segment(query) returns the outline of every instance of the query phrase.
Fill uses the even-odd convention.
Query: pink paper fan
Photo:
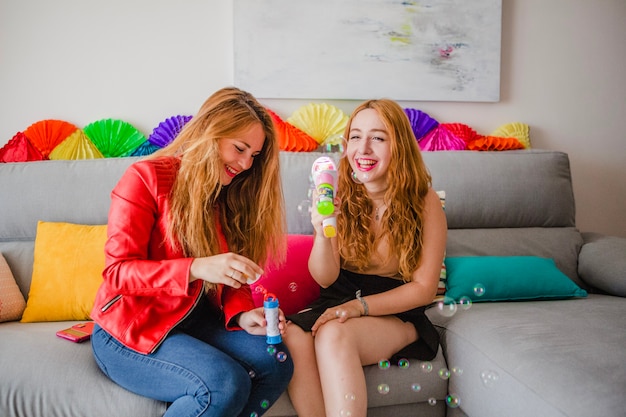
[[[421,150],[424,151],[433,151],[456,150],[464,150],[467,148],[467,144],[463,139],[458,137],[452,132],[441,125],[433,129],[428,133],[418,142]]]
[[[439,125],[439,122],[426,113],[420,110],[411,108],[405,108],[404,110],[411,124],[414,133],[417,141],[421,140],[424,136]]]
[[[176,115],[162,121],[153,131],[147,140],[158,147],[163,148],[173,141],[180,132],[186,123],[190,121],[193,116]]]
[[[44,155],[29,141],[23,132],[18,132],[9,142],[0,149],[0,162],[20,162],[39,161],[45,159]]]

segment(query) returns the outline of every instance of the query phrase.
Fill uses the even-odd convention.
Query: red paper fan
[[[524,149],[524,145],[516,138],[509,138],[490,136],[483,136],[467,144],[469,150],[484,151],[498,151],[509,150]]]
[[[422,151],[432,151],[455,150],[463,150],[467,148],[467,144],[464,139],[457,136],[443,125],[441,123],[439,126],[433,129],[422,138],[418,143]]]
[[[0,149],[0,162],[23,162],[44,160],[45,158],[41,152],[29,141],[23,132],[18,132],[11,140]]]
[[[28,127],[24,132],[25,135],[28,139],[36,148],[40,150],[44,157],[47,158],[52,150],[59,144],[78,129],[75,125],[65,121],[48,119],[37,122]]]
[[[459,123],[442,123],[441,126],[448,130],[455,136],[463,140],[468,143],[481,137],[476,131],[469,126],[465,124]]]
[[[283,120],[275,113],[267,108],[267,110],[273,121],[280,150],[296,152],[310,152],[315,150],[319,145],[315,139],[295,126]]]

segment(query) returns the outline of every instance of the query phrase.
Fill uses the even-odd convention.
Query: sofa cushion
[[[4,257],[0,254],[0,322],[20,320],[20,319],[25,308],[26,302],[18,286]]]
[[[96,292],[102,281],[102,272],[104,268],[104,247],[106,239],[106,225],[81,225],[58,222],[38,222],[35,244],[33,276],[26,308],[22,317],[22,322],[74,320],[85,320],[89,318]]]
[[[585,241],[580,252],[578,268],[581,278],[588,284],[609,294],[624,297],[626,297],[626,277],[622,274],[626,269],[626,238],[612,236],[608,236],[596,233],[583,233],[583,237]]]
[[[496,301],[519,300],[560,299],[572,297],[587,297],[587,292],[579,287],[558,269],[552,259],[529,256],[500,257],[494,256],[481,256],[477,257],[450,257],[445,259],[448,275],[446,296],[458,301],[463,297],[468,297],[473,301]]]

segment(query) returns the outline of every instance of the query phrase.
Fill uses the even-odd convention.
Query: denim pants
[[[139,395],[171,403],[164,416],[169,417],[241,416],[246,417],[263,415],[285,390],[293,373],[293,363],[284,343],[268,347],[264,336],[253,336],[244,331],[230,331],[225,329],[223,319],[202,301],[187,319],[170,333],[155,352],[145,355],[129,349],[96,325],[92,337],[92,347],[97,364],[108,377],[119,385]]]

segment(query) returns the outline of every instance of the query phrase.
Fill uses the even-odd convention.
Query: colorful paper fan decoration
[[[148,141],[159,148],[163,148],[173,141],[180,132],[186,123],[190,121],[193,116],[177,115],[166,119],[159,124],[148,138]]]
[[[144,135],[129,123],[121,120],[113,119],[104,119],[90,123],[82,129],[88,137],[106,158],[113,157],[123,157],[131,155],[141,144],[147,140]]]
[[[468,150],[485,151],[500,151],[509,150],[524,149],[524,147],[518,139],[514,138],[510,138],[490,136],[484,136],[469,143],[468,144]]]
[[[422,138],[418,143],[422,151],[434,151],[457,150],[463,150],[467,149],[467,145],[466,141],[447,128],[444,124],[441,124],[433,129]]]
[[[32,144],[43,153],[44,158],[48,158],[48,156],[53,149],[78,129],[75,125],[65,121],[49,119],[39,121],[28,127],[24,132],[25,135]]]
[[[315,139],[295,126],[282,120],[276,113],[269,109],[266,109],[271,116],[274,126],[279,147],[279,150],[297,152],[311,152],[318,148],[319,144]]]
[[[23,132],[18,132],[12,139],[0,149],[0,162],[20,162],[39,161],[45,159],[43,155],[27,138]]]
[[[523,123],[517,122],[505,124],[499,127],[488,136],[511,138],[516,138],[522,144],[524,148],[529,149],[531,146],[530,141],[529,130],[530,130],[528,125]]]
[[[462,123],[444,123],[440,125],[457,137],[464,140],[467,144],[468,143],[481,137],[474,129],[467,125]]]
[[[438,126],[439,122],[426,113],[420,110],[412,108],[405,108],[404,111],[409,119],[415,136],[418,141],[430,131]]]
[[[287,122],[298,128],[315,139],[319,145],[337,136],[341,136],[347,124],[349,118],[344,112],[337,107],[326,103],[319,104],[312,103],[301,107],[292,114],[287,120]]]
[[[54,160],[67,160],[90,159],[97,159],[105,157],[98,149],[88,138],[81,129],[78,129],[69,136],[51,151],[49,155],[49,159]]]
[[[149,155],[162,148],[154,144],[147,140],[142,144],[133,152],[131,156],[142,156]]]

